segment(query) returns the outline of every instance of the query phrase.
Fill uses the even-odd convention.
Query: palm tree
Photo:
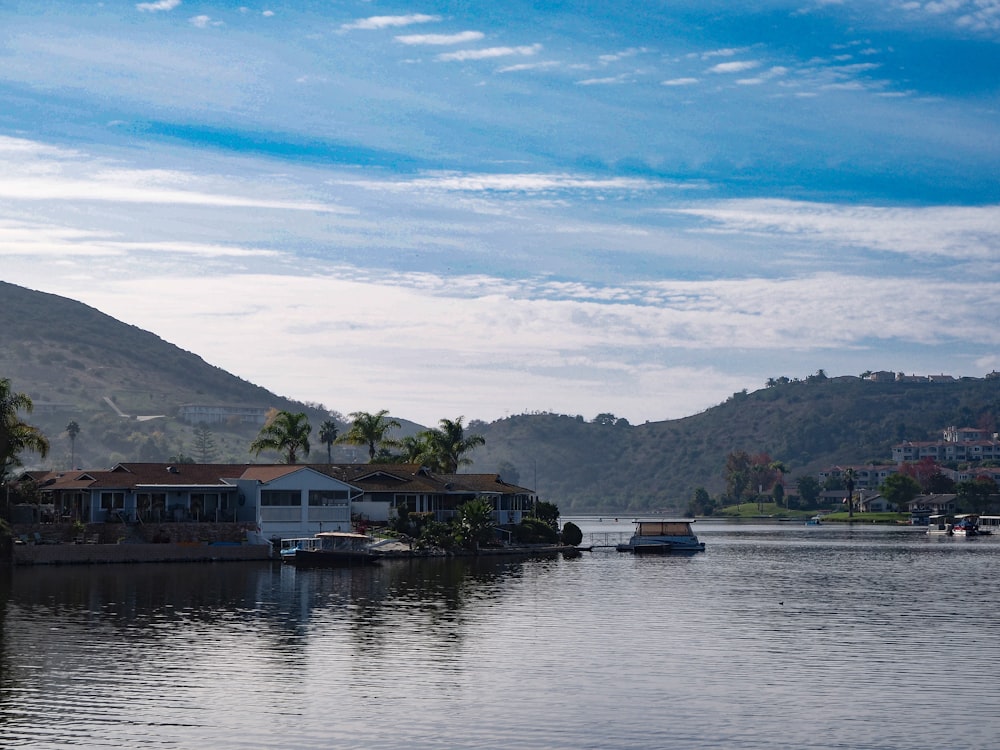
[[[423,464],[431,452],[430,446],[427,440],[426,433],[418,433],[420,434],[405,436],[397,442],[402,451],[402,460],[407,463],[419,464]]]
[[[75,441],[80,431],[80,428],[77,422],[73,420],[66,426],[66,431],[71,441],[71,470],[75,468]]]
[[[368,445],[369,461],[374,461],[379,447],[395,443],[386,436],[392,429],[402,427],[396,419],[388,417],[388,410],[382,410],[374,414],[363,412],[354,412],[349,415],[353,421],[347,433],[340,437],[337,441],[357,445]]]
[[[0,483],[4,482],[10,468],[22,465],[18,454],[24,451],[36,452],[43,458],[48,455],[49,443],[39,429],[24,422],[18,415],[19,409],[29,413],[33,410],[33,402],[27,394],[12,392],[9,378],[1,378],[0,383]]]
[[[258,457],[262,451],[271,450],[276,451],[284,455],[287,464],[297,464],[300,451],[304,457],[309,454],[310,447],[308,438],[311,430],[307,417],[305,413],[291,413],[287,411],[277,411],[260,431],[257,437],[250,445],[249,451]]]
[[[425,433],[430,449],[430,461],[432,469],[440,473],[449,474],[457,473],[459,466],[471,464],[471,460],[464,455],[477,447],[485,444],[485,438],[478,434],[466,435],[462,422],[464,417],[460,416],[456,420],[444,419],[439,420],[439,428],[430,429]]]
[[[338,428],[336,422],[331,419],[327,419],[321,425],[319,431],[319,439],[322,444],[326,445],[327,453],[328,463],[332,463],[332,446],[337,439],[338,435]]]
[[[853,509],[854,505],[853,498],[853,492],[855,484],[855,472],[853,468],[848,468],[845,472],[845,483],[847,491],[847,498],[849,518],[853,518]]]

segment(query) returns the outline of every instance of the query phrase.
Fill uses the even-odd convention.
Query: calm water
[[[696,527],[709,550],[693,557],[644,558],[599,549],[570,560],[393,562],[366,570],[307,571],[257,564],[85,567],[17,570],[0,580],[0,747],[175,748],[698,748],[1000,748],[1000,620],[997,613],[1000,539],[932,539],[906,528],[701,524]],[[608,521],[573,519],[587,530],[628,528]]]

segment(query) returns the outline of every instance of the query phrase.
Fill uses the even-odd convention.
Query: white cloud
[[[716,226],[716,231],[767,236],[782,235],[817,240],[828,245],[837,244],[866,248],[902,255],[947,257],[956,260],[990,260],[1000,257],[1000,206],[962,207],[891,208],[872,206],[844,206],[832,204],[759,199],[720,202],[712,205],[678,209],[678,213],[702,217]]]
[[[539,43],[530,46],[504,47],[496,47],[473,50],[464,50],[448,53],[439,54],[436,59],[443,61],[463,61],[489,59],[516,55],[527,56],[536,54],[543,48]]]
[[[523,63],[502,67],[496,72],[503,73],[516,72],[532,70],[541,70],[559,67],[560,63],[556,61],[539,61],[541,62]]]
[[[440,21],[441,17],[436,15],[415,14],[393,16],[373,16],[340,26],[344,30],[377,30]]]
[[[759,67],[759,61],[733,61],[735,62],[720,63],[710,68],[706,72],[720,74],[741,72]]]
[[[620,74],[618,75],[609,77],[593,78],[578,81],[577,84],[582,86],[601,85],[615,85],[625,83],[629,80],[628,74]]]
[[[207,28],[211,26],[216,27],[224,25],[224,22],[217,20],[213,20],[210,16],[204,15],[199,15],[189,18],[188,20],[190,24],[198,28]]]
[[[614,53],[601,55],[599,59],[601,63],[606,64],[637,56],[638,55],[647,53],[651,50],[645,47],[633,47]]]
[[[700,54],[700,59],[710,59],[714,57],[731,57],[745,52],[749,50],[749,47],[741,47],[737,48],[725,48],[713,50]]]
[[[159,0],[156,2],[137,3],[135,7],[139,10],[145,12],[151,12],[170,11],[177,7],[181,4],[181,0]]]
[[[425,34],[403,35],[396,36],[395,40],[401,43],[409,45],[452,45],[478,41],[484,38],[484,33],[470,30],[452,34]]]
[[[687,86],[697,84],[699,79],[691,77],[683,77],[679,78],[669,79],[661,82],[661,85],[668,86]]]
[[[491,420],[520,410],[549,409],[565,413],[611,410],[634,421],[684,416],[718,402],[749,382],[727,353],[738,347],[741,360],[766,359],[795,350],[817,357],[842,356],[852,350],[874,356],[871,343],[888,338],[925,344],[956,341],[955,320],[966,321],[961,336],[987,346],[1000,345],[1000,333],[981,312],[982,300],[998,298],[1000,285],[977,280],[913,280],[844,274],[819,274],[794,278],[631,283],[610,287],[553,283],[546,280],[388,273],[318,263],[293,273],[240,273],[210,265],[190,257],[186,270],[161,278],[88,272],[85,265],[57,273],[17,265],[13,282],[73,297],[201,355],[214,364],[282,394],[324,403],[341,411],[387,408],[394,414],[430,425],[447,413]],[[708,380],[693,391],[688,377],[696,374]],[[269,357],[256,357],[261,339],[268,341]],[[330,380],[329,372],[352,372],[355,377]],[[134,259],[120,259],[115,268],[129,268]],[[442,383],[463,382],[460,392]]]
[[[521,173],[484,174],[443,172],[432,173],[403,182],[377,182],[370,185],[378,189],[394,188],[417,191],[433,190],[475,192],[534,192],[576,190],[652,190],[678,186],[676,184],[639,178],[596,178],[571,174]]]

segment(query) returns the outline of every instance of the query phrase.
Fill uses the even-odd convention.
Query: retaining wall
[[[57,564],[96,564],[119,563],[255,561],[270,560],[271,545],[178,543],[156,544],[123,544],[13,544],[12,560],[14,565]]]

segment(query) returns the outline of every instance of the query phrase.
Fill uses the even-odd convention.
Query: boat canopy
[[[667,521],[638,521],[636,533],[640,536],[668,536],[691,535],[690,521],[686,520],[671,520]]]

